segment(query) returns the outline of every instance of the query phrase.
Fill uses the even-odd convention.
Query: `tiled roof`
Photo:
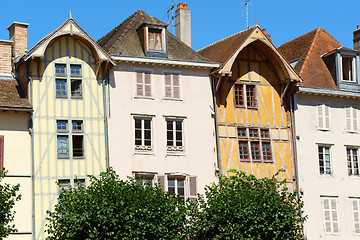
[[[97,41],[99,45],[103,47],[103,49],[112,55],[123,56],[142,57],[146,57],[143,49],[140,40],[137,30],[143,24],[147,24],[161,26],[167,26],[166,24],[152,16],[148,15],[140,9],[104,36]],[[200,55],[168,31],[167,32],[167,45],[168,59],[173,60],[204,62],[209,61]]]
[[[343,46],[321,27],[316,29],[307,33],[280,46],[278,49],[289,62],[298,61],[294,68],[302,78],[303,82],[299,84],[301,86],[317,88],[338,89],[332,76],[321,56],[326,53]]]
[[[257,25],[254,26],[241,32],[235,34],[219,41],[212,44],[197,51],[198,53],[212,61],[217,62],[219,62],[223,64],[227,62],[227,61],[250,35],[256,26]]]
[[[0,76],[0,109],[3,108],[14,108],[14,110],[19,109],[19,108],[25,110],[31,111],[32,110],[32,106],[31,105],[26,98],[22,98],[19,93],[19,88],[18,84],[16,80],[2,79]]]

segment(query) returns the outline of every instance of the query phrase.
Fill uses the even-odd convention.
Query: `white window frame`
[[[345,106],[344,110],[345,114],[345,130],[348,132],[358,132],[358,114],[359,116],[358,110],[356,107],[352,106]],[[348,118],[349,120],[350,126],[348,123]],[[348,110],[349,112],[349,119],[348,116]]]
[[[324,103],[321,103],[317,105],[317,128],[320,130],[330,130],[330,109],[329,105],[328,105]]]
[[[360,235],[360,198],[350,198],[352,212],[353,224],[353,230],[356,235]],[[356,205],[356,208],[358,209],[355,209],[354,205]]]
[[[324,232],[328,234],[339,235],[341,230],[340,225],[338,210],[338,197],[321,196],[322,207],[324,228]],[[326,223],[329,223],[330,225],[331,230],[329,231],[327,231],[326,227]],[[325,201],[328,201],[329,203],[329,208],[327,209],[325,209]],[[338,231],[334,231],[335,224],[339,225],[338,226]],[[329,218],[331,219],[326,219],[326,212],[329,212]],[[336,217],[336,220],[333,219]],[[335,204],[335,206],[332,205]]]
[[[79,181],[81,185],[83,181],[84,186],[86,186],[86,178],[61,178],[57,180],[57,183],[61,186],[58,186],[58,194],[61,194],[63,191],[61,187],[64,187],[65,192],[66,191],[70,189],[70,186],[74,188],[75,187],[79,186],[78,180]],[[68,181],[68,184],[63,184],[59,183],[62,181]]]
[[[157,173],[149,172],[133,172],[133,176],[137,182],[140,181],[143,186],[147,185],[146,182],[146,180],[150,180],[151,178],[151,187],[155,187],[155,185],[157,182]]]
[[[173,155],[174,154],[184,154],[185,152],[185,123],[186,117],[172,116],[164,116],[165,120],[165,145],[167,154]],[[167,125],[168,121],[173,121],[173,144],[172,146],[168,146],[167,141]],[[176,146],[176,131],[175,126],[176,128],[176,122],[181,122],[182,124],[182,146]]]
[[[55,62],[53,66],[54,66],[54,95],[56,99],[70,99],[74,100],[79,99],[77,100],[82,100],[84,95],[83,89],[84,81],[84,77],[83,71],[84,73],[83,67],[84,67],[82,63],[77,63]],[[56,84],[56,80],[65,80],[65,94],[63,95],[57,95]],[[78,96],[72,96],[72,92],[71,88],[73,80],[76,81],[80,81],[80,89],[79,91],[80,95]],[[65,74],[56,74],[56,65],[65,65]],[[80,66],[80,74],[74,75],[71,74],[71,66],[72,66],[75,65]]]
[[[144,115],[132,114],[133,128],[133,148],[135,153],[153,153],[154,149],[154,125],[153,121],[155,116],[151,115]],[[144,138],[144,121],[142,120],[150,120],[151,134],[150,132],[151,140],[151,145],[149,146],[144,144],[145,139]],[[136,145],[135,142],[136,137],[135,130],[135,119],[141,119],[141,127],[142,145]]]
[[[160,52],[166,52],[167,50],[167,45],[166,32],[164,27],[162,27],[149,25],[145,27],[145,34],[146,36],[144,40],[145,40],[145,44],[146,48],[147,51]],[[157,50],[149,49],[149,43],[148,45],[149,37],[149,28],[152,29],[159,29],[161,30],[162,44],[162,50]]]
[[[317,152],[318,168],[320,176],[333,176],[334,170],[333,171],[332,160],[332,145],[324,144],[317,144]],[[330,169],[330,173],[327,173],[326,170],[325,149],[328,148],[329,150],[329,155]],[[322,174],[320,171],[320,149],[318,148],[323,148],[323,161],[324,171]]]
[[[354,55],[341,54],[341,78],[343,82],[354,83],[358,82],[357,81],[357,76],[356,78],[357,73],[356,64],[356,56]],[[343,66],[343,57],[352,58],[351,62],[351,66],[348,66],[352,68],[352,72],[351,75],[349,70],[349,77],[352,79],[344,79],[343,76],[344,76],[343,71],[344,71]]]
[[[346,160],[348,172],[348,176],[351,177],[360,177],[360,172],[359,155],[359,147],[351,146],[346,146]],[[355,151],[357,159],[357,168],[358,174],[354,174],[354,173],[356,169],[354,167],[354,158],[353,151]],[[349,171],[349,167],[348,150],[350,151],[351,171],[352,172],[350,175]]]
[[[85,157],[85,146],[84,125],[84,120],[78,119],[68,120],[70,119],[56,119],[55,123],[56,131],[56,153],[57,159],[71,159],[69,158],[76,159],[84,159]],[[58,153],[58,137],[61,136],[67,137],[67,155],[65,156],[59,156]],[[73,137],[75,136],[82,136],[82,156],[74,156],[74,144]],[[65,130],[61,130],[57,129],[57,125],[58,121],[62,121],[66,122],[66,128]],[[81,122],[81,129],[79,130],[73,130],[73,122]]]
[[[182,79],[181,72],[164,71],[162,72],[163,78],[163,98],[166,100],[170,100],[181,101],[182,99]],[[174,79],[173,77],[174,75],[178,75],[179,77],[179,96],[178,98],[174,97],[174,92],[173,83]],[[170,75],[171,77],[171,97],[166,96],[166,75]]]
[[[183,175],[167,175],[166,180],[166,189],[169,193],[169,180],[175,180],[175,187],[174,185],[175,191],[175,195],[178,195],[178,180],[180,180],[180,179],[184,181],[184,200],[185,202],[188,197],[188,189],[189,187],[187,181],[187,176]]]
[[[154,95],[153,78],[153,70],[149,69],[134,68],[134,98],[137,99],[154,99]],[[144,73],[142,74],[149,73],[150,75],[150,89],[151,93],[150,96],[146,96],[145,91],[145,79],[142,80],[144,80],[143,87],[143,95],[138,95],[137,88],[137,73]],[[145,76],[144,74],[143,79]]]

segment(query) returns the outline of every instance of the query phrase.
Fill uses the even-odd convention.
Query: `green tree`
[[[58,201],[53,212],[48,212],[48,239],[148,239],[185,239],[185,229],[187,225],[185,205],[179,203],[177,198],[171,196],[167,193],[163,192],[161,188],[141,185],[135,179],[131,178],[125,181],[119,179],[114,171],[108,171],[100,174],[99,178],[92,176],[90,185],[86,188],[80,185],[78,188],[73,188],[60,194]]]
[[[17,195],[18,190],[19,192],[20,184],[13,186],[7,183],[2,183],[3,179],[5,176],[7,172],[5,169],[1,169],[3,170],[0,170],[0,239],[4,238],[8,236],[10,232],[16,232],[17,230],[14,224],[10,225],[13,220],[15,215],[15,211],[11,211],[14,206],[16,201],[20,200],[21,199],[21,195]]]
[[[277,174],[271,178],[258,179],[252,175],[248,176],[243,172],[232,171],[232,176],[228,177],[220,176],[218,183],[207,187],[205,192],[206,202],[203,196],[199,196],[199,205],[198,210],[193,208],[192,221],[193,229],[191,239],[244,239],[275,240],[284,239],[288,240],[299,239],[305,239],[302,235],[302,226],[301,222],[307,218],[300,215],[303,204],[296,194],[288,191],[285,181],[278,182],[276,178]]]

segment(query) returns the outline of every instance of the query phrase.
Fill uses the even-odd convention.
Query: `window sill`
[[[67,99],[67,96],[60,95],[56,95],[56,98],[59,99]]]
[[[318,128],[317,126],[317,130],[320,131],[324,132],[328,132],[331,130],[328,128]]]
[[[143,99],[150,100],[154,100],[154,97],[139,96],[138,96],[134,96],[134,99]]]
[[[135,149],[134,154],[135,155],[154,155],[156,154],[152,151],[136,151]]]
[[[161,100],[168,101],[172,101],[183,102],[183,99],[179,98],[164,98]]]
[[[166,156],[186,156],[186,154],[183,150],[183,152],[168,152],[167,151]]]
[[[359,134],[359,132],[357,131],[349,130],[345,130],[345,133],[355,134]]]
[[[73,159],[79,159],[77,160],[85,159],[85,157],[83,156],[81,157],[73,157]]]
[[[320,174],[320,177],[325,178],[334,178],[334,175],[332,174]]]
[[[71,99],[79,100],[83,100],[83,97],[81,96],[76,97],[78,96],[71,96]]]
[[[57,156],[57,159],[64,160],[68,160],[71,158],[68,156]]]

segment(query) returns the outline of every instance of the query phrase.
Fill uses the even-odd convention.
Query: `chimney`
[[[176,36],[182,41],[190,47],[191,47],[191,12],[189,8],[188,10],[187,4],[180,3],[177,5],[177,9],[175,13],[175,26]]]
[[[12,68],[12,60],[11,62],[12,56],[12,48],[13,42],[11,41],[4,40],[0,40],[0,75],[5,76],[3,75],[10,76],[11,76]]]
[[[21,57],[27,50],[27,28],[29,24],[25,23],[14,22],[7,28],[9,32],[9,40],[13,42],[12,57],[15,58]]]
[[[360,25],[357,25],[357,29],[353,32],[354,39],[353,37],[353,42],[354,46],[353,44],[355,50],[359,50],[360,52]]]
[[[270,41],[271,39],[271,35],[267,33],[266,29],[265,28],[261,30],[264,34],[265,36],[266,34],[267,38],[269,38]]]

